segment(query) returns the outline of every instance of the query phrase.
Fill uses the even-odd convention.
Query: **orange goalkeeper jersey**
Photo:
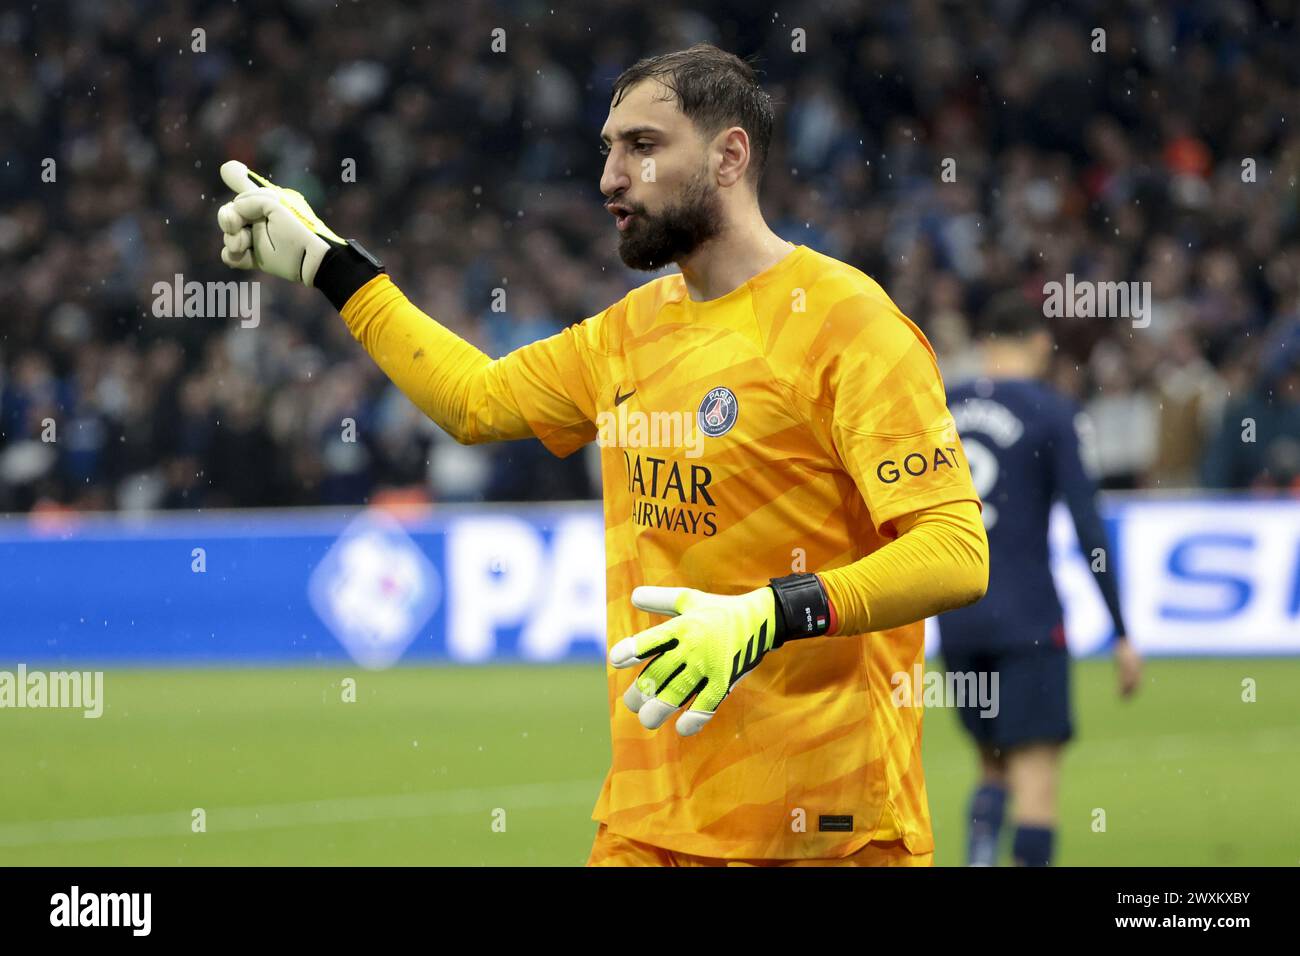
[[[800,245],[779,262],[720,299],[692,302],[680,274],[652,280],[596,316],[494,362],[470,402],[464,440],[516,437],[532,431],[560,456],[600,440],[606,534],[608,640],[612,644],[663,619],[633,608],[629,596],[637,585],[687,586],[721,594],[741,594],[785,573],[837,569],[871,553],[895,537],[891,521],[922,508],[977,498],[929,343],[872,279],[843,263]],[[641,668],[607,671],[613,760],[593,814],[612,832],[664,848],[705,857],[844,857],[872,841],[902,840],[913,854],[933,850],[921,757],[922,709],[893,706],[891,678],[923,662],[923,624],[919,623],[865,635],[841,634],[786,643],[735,686],[706,729],[685,739],[670,724],[649,732],[620,699]],[[396,291],[383,277],[356,295],[344,314],[365,339],[356,315],[376,312]],[[415,337],[398,337],[392,349],[416,349]],[[452,389],[430,370],[428,387]]]

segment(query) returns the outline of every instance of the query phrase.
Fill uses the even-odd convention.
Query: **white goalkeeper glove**
[[[224,183],[237,194],[233,200],[220,207],[217,219],[224,235],[223,262],[235,269],[256,269],[312,287],[321,262],[332,247],[347,247],[347,241],[332,231],[319,219],[299,191],[278,187],[237,161],[227,161],[219,170]]]

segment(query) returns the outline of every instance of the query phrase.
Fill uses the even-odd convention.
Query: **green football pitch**
[[[0,794],[0,865],[258,865],[572,865],[584,862],[595,828],[589,817],[609,753],[603,670],[595,663],[581,666],[401,668],[375,673],[338,669],[108,670],[103,717],[90,720],[73,711],[0,709],[0,748],[6,772]],[[1141,696],[1120,703],[1108,660],[1085,660],[1074,669],[1077,739],[1064,760],[1058,861],[1078,865],[1298,865],[1300,849],[1300,660],[1290,659],[1149,660]],[[963,810],[975,776],[975,760],[952,712],[933,708],[925,716],[924,755],[940,865],[956,865],[963,860]],[[1256,701],[1242,701],[1245,680],[1254,681]],[[355,701],[345,701],[348,677],[355,680]]]

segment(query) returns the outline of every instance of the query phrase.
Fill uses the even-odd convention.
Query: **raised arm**
[[[385,274],[372,277],[346,300],[340,311],[350,331],[385,373],[423,412],[462,444],[539,436],[556,454],[565,454],[595,438],[594,405],[583,340],[588,330],[578,326],[521,348],[495,361],[414,306]],[[328,259],[321,270],[330,268]]]
[[[383,265],[355,241],[345,240],[326,227],[298,192],[275,186],[237,162],[227,162],[221,169],[222,179],[237,195],[219,210],[218,220],[223,232],[223,261],[232,268],[261,270],[321,290],[340,311],[350,331],[382,369],[413,403],[460,443],[539,437],[555,454],[565,455],[596,437],[594,396],[586,342],[605,314],[494,360],[414,306],[384,273]]]

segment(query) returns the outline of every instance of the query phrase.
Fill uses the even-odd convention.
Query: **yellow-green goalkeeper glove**
[[[640,586],[633,590],[632,604],[648,612],[673,615],[671,619],[616,643],[609,651],[609,662],[618,669],[650,661],[623,697],[625,703],[647,729],[656,729],[693,696],[695,702],[675,723],[680,736],[694,735],[707,723],[735,684],[761,662],[765,655],[788,640],[825,634],[829,627],[829,603],[818,578],[810,573],[773,580],[771,585],[737,596],[716,595],[688,588]]]
[[[339,309],[359,287],[385,269],[382,264],[355,241],[342,238],[325,225],[298,191],[279,187],[235,160],[224,163],[220,171],[224,183],[238,195],[218,210],[218,222],[223,234],[222,262],[235,269],[254,269],[322,290]]]
[[[224,183],[238,195],[218,210],[218,221],[224,235],[223,261],[233,269],[256,269],[311,287],[317,269],[332,244],[343,246],[348,243],[323,223],[298,191],[277,186],[236,160],[223,163],[220,172]]]

